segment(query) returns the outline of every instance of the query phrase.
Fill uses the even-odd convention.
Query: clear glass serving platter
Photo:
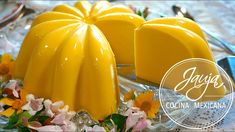
[[[16,57],[18,53],[24,38],[30,28],[30,26],[33,20],[38,13],[34,13],[24,17],[21,19],[13,22],[6,26],[0,30],[0,54],[7,53],[9,53]],[[158,85],[140,79],[135,76],[134,67],[133,65],[119,65],[117,66],[118,74],[119,85],[121,93],[120,97],[121,103],[120,109],[124,109],[125,105],[123,101],[123,97],[125,93],[126,93],[131,89],[133,89],[139,92],[146,90],[151,90],[155,92],[155,98],[158,99]],[[160,109],[155,119],[153,119],[153,126],[150,131],[163,130],[168,130],[176,128],[177,125],[170,120],[165,114],[162,109]],[[0,128],[2,128],[7,121],[7,118],[3,117],[0,116]]]
[[[30,28],[30,26],[33,20],[38,14],[39,13],[35,13],[26,16],[18,20],[11,23],[0,30],[0,54],[7,53],[9,53],[16,57],[18,53],[24,38]],[[119,85],[121,93],[120,96],[121,103],[120,106],[120,110],[125,109],[126,105],[124,101],[123,102],[123,97],[126,93],[132,89],[133,89],[138,92],[140,92],[146,90],[151,90],[155,92],[155,98],[158,99],[158,95],[159,91],[158,84],[155,84],[139,78],[135,76],[135,69],[133,65],[117,65],[118,75]],[[162,109],[160,109],[155,119],[152,120],[152,126],[154,127],[149,128],[148,131],[153,131],[176,130],[174,129],[179,127],[173,121],[169,119]],[[4,117],[0,116],[0,131],[7,131],[2,129],[1,129],[6,123],[8,119]],[[159,14],[157,14],[151,11],[152,12],[149,17],[153,19],[153,16],[159,16]],[[176,111],[175,114],[177,114],[177,112],[186,112],[184,111]],[[183,118],[182,121],[184,120]]]

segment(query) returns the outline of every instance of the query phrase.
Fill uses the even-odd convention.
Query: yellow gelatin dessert
[[[118,63],[133,63],[134,59],[133,42],[134,44],[134,29],[145,20],[136,15],[127,7],[119,5],[112,6],[106,1],[102,1],[98,2],[92,6],[89,2],[83,1],[79,1],[74,6],[62,5],[56,6],[52,11],[46,12],[36,17],[32,24],[31,28],[24,40],[15,64],[14,77],[19,78],[24,80],[24,87],[28,93],[32,93],[40,97],[49,98],[55,101],[60,99],[70,106],[71,109],[78,111],[85,110],[96,120],[101,119],[110,114],[114,113],[117,109],[119,102],[119,91],[117,82],[117,78],[115,56]]]
[[[205,37],[199,26],[194,22],[188,19],[184,18],[160,18],[152,20],[146,22],[135,31],[135,61],[136,75],[140,78],[159,84],[161,81],[165,73],[175,64],[185,59],[194,58],[202,58],[213,61],[213,56],[210,50]],[[225,88],[219,89],[209,89],[207,93],[212,95],[214,94],[221,95],[221,98],[225,93]],[[177,77],[172,77],[172,83],[167,86],[169,88],[173,88],[173,82],[179,81]],[[189,96],[197,98],[196,97],[201,94],[201,91],[196,91]],[[211,73],[218,73],[215,67],[211,69]],[[203,99],[203,101],[208,100],[215,100],[219,98],[215,97],[216,98],[211,98]],[[209,69],[208,67],[204,69]]]
[[[85,1],[80,1],[75,3],[74,7],[66,5],[59,5],[54,8],[52,12],[47,12],[40,15],[33,22],[33,26],[42,22],[54,20],[69,19],[81,20],[87,23],[94,24],[102,31],[106,38],[109,42],[114,53],[116,60],[117,64],[134,64],[134,29],[141,25],[144,21],[143,18],[133,13],[133,11],[128,7],[121,5],[114,5],[112,6],[109,2],[105,1],[101,1],[96,3],[92,6],[89,2]]]

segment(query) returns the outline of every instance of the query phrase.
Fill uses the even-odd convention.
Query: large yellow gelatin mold
[[[134,57],[133,44],[134,32],[134,28],[142,23],[143,19],[136,15],[128,8],[124,6],[111,6],[109,2],[103,1],[98,2],[93,6],[85,0],[75,3],[74,7],[66,5],[58,5],[52,11],[46,12],[38,16],[34,21],[30,30],[24,40],[18,56],[16,60],[14,77],[19,78],[24,80],[24,87],[28,92],[44,98],[49,98],[55,101],[62,100],[69,105],[71,109],[78,111],[84,110],[91,114],[94,119],[102,119],[106,116],[116,111],[119,103],[119,91],[117,81],[116,65],[114,55],[116,55],[116,60],[121,63],[133,63]],[[128,36],[125,43],[118,39]]]
[[[140,78],[159,84],[160,84],[163,77],[166,72],[175,64],[185,59],[194,58],[201,58],[209,60],[214,62],[213,56],[210,50],[205,37],[202,31],[198,25],[194,22],[190,20],[185,18],[180,18],[174,17],[172,18],[159,18],[146,22],[138,28],[135,32],[135,61],[136,75]],[[217,100],[225,95],[225,88],[223,87],[216,89],[210,84],[206,94],[211,95],[218,95],[218,97],[204,98],[199,101]],[[173,84],[183,80],[179,77],[176,76],[171,79],[172,83],[164,87],[174,88]],[[213,67],[205,67],[202,73],[207,71],[217,75],[218,72],[215,66]],[[188,96],[195,98],[199,96],[204,91],[199,91],[202,89],[199,89],[193,93]],[[183,91],[182,94],[186,94],[186,91]]]

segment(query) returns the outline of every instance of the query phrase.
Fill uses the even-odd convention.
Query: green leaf
[[[21,125],[17,127],[19,131],[20,132],[31,132],[29,128],[25,126]]]
[[[15,111],[13,114],[13,115],[10,116],[8,122],[4,128],[5,129],[11,129],[15,128],[15,126],[19,119],[19,117]]]
[[[29,118],[33,115],[31,115],[26,111],[23,112],[19,114],[19,118],[25,117]]]
[[[142,18],[143,16],[143,12],[139,10],[137,11],[137,15],[141,16]]]
[[[22,124],[22,118],[25,117],[29,119],[30,117],[31,119],[31,115],[26,111],[23,112],[18,115],[19,116],[19,120],[18,120],[17,124]]]
[[[39,116],[38,119],[38,121],[42,124],[50,117],[48,116]]]
[[[29,117],[29,122],[37,120],[39,116],[42,116],[40,115],[42,111],[44,111],[45,108],[43,108],[43,109],[35,113],[37,114],[33,115],[30,119]]]
[[[123,131],[124,129],[125,124],[126,122],[127,116],[125,116],[118,114],[113,114],[109,116],[105,118],[105,119],[103,123],[109,125],[114,123],[117,127],[117,131]]]

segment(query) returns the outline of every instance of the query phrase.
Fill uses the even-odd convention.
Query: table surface
[[[173,1],[175,0],[165,1],[162,0],[156,1],[153,0],[149,1],[134,0],[136,1],[114,1],[117,3],[123,3],[128,5],[130,4],[135,6],[138,8],[142,8],[145,6],[149,7],[151,14],[157,13],[161,13],[165,14],[169,16],[174,16],[171,7],[172,5],[176,4],[186,8],[190,13],[197,21],[199,23],[220,37],[229,42],[235,44],[235,6],[235,1],[230,1],[226,0],[220,1],[219,0],[213,1],[197,1],[199,0],[189,1],[184,0],[182,1]],[[216,130],[223,131],[235,131],[235,104],[234,102],[232,108],[223,121],[217,126],[211,129],[212,131]],[[36,10],[47,10],[53,7],[57,4],[64,3],[64,1],[28,1],[30,0],[24,2],[27,6]],[[211,48],[216,60],[223,58],[226,56],[232,55],[227,53],[222,49],[212,45],[210,45]],[[0,48],[5,44],[4,41],[0,41]],[[187,131],[186,129],[180,127],[176,130]],[[77,1],[67,1],[67,3],[73,3]],[[150,19],[154,18],[154,15],[150,15]],[[1,11],[0,14],[1,17]]]

